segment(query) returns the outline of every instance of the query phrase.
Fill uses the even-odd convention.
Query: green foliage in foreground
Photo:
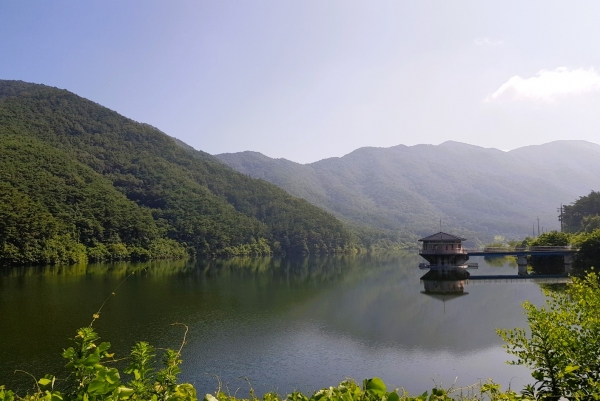
[[[361,388],[353,379],[345,380],[335,387],[325,388],[315,392],[309,397],[297,391],[282,397],[275,393],[267,393],[262,397],[262,401],[460,401],[477,401],[481,400],[500,401],[527,400],[526,396],[520,395],[512,391],[502,392],[499,385],[490,381],[482,384],[465,388],[451,388],[447,390],[439,388],[434,388],[430,391],[417,396],[412,396],[403,390],[395,389],[389,392],[384,382],[379,377],[364,380]],[[261,399],[256,397],[252,391],[249,398],[245,399],[229,395],[221,391],[217,391],[216,396],[209,394],[205,396],[204,401],[260,401]]]
[[[75,338],[76,346],[63,351],[63,357],[69,361],[67,365],[71,370],[71,374],[65,381],[65,389],[60,391],[55,388],[57,378],[48,374],[36,382],[37,391],[24,396],[20,396],[0,385],[0,401],[123,401],[127,400],[170,401],[198,401],[196,390],[190,383],[177,384],[177,376],[180,372],[180,351],[166,350],[163,357],[161,370],[154,370],[155,349],[146,342],[137,342],[130,354],[130,365],[122,372],[130,376],[130,381],[124,382],[118,369],[106,366],[114,359],[114,355],[108,353],[111,344],[104,342],[97,344],[99,337],[91,327],[86,327],[79,330]],[[435,388],[418,396],[412,396],[403,390],[396,389],[389,391],[383,381],[378,377],[364,380],[361,388],[354,380],[349,379],[342,382],[336,387],[325,388],[315,392],[309,397],[298,391],[293,392],[284,397],[274,392],[267,393],[259,399],[251,388],[249,398],[245,399],[230,395],[220,389],[213,395],[208,393],[202,401],[376,401],[450,401],[454,400],[475,401],[483,400],[498,401],[527,400],[526,396],[517,394],[513,391],[502,392],[499,385],[489,381],[480,385],[457,389],[453,388],[447,389]]]
[[[164,349],[160,366],[156,365],[156,349],[146,342],[137,342],[132,349],[128,358],[116,359],[114,354],[109,352],[111,346],[109,342],[100,342],[100,338],[92,326],[99,317],[106,300],[94,315],[90,325],[79,329],[74,339],[74,345],[64,350],[62,354],[69,372],[66,378],[58,378],[54,375],[48,374],[38,380],[27,372],[23,372],[35,380],[34,392],[20,395],[0,385],[0,401],[198,401],[196,389],[190,383],[178,383],[178,376],[181,372],[181,352],[186,340],[187,327],[184,335],[180,350]],[[525,400],[530,399],[513,391],[502,392],[499,385],[491,381],[463,388],[442,389],[437,387],[418,396],[412,396],[403,390],[395,389],[388,391],[387,386],[379,377],[364,380],[361,388],[354,380],[347,379],[335,387],[324,388],[308,396],[298,391],[293,392],[284,397],[271,391],[262,397],[262,401],[444,401],[456,400],[475,401],[481,400],[500,401]],[[214,394],[207,394],[202,401],[261,401],[250,388],[249,398],[245,399],[230,395],[219,388]],[[128,359],[128,366],[121,371],[110,364]]]
[[[132,350],[129,359],[131,364],[122,372],[132,376],[127,382],[122,381],[121,374],[117,368],[109,367],[110,363],[116,361],[113,354],[109,353],[110,343],[98,341],[100,336],[89,326],[78,330],[74,339],[75,345],[65,350],[62,355],[68,362],[66,366],[72,373],[66,378],[61,380],[49,374],[36,381],[36,392],[24,396],[20,396],[0,385],[0,401],[101,401],[138,400],[161,401],[171,400],[176,401],[197,401],[196,391],[191,384],[177,384],[177,376],[181,371],[179,367],[181,363],[180,352],[169,349],[165,350],[162,360],[162,367],[155,371],[155,349],[146,342],[137,342]]]
[[[499,334],[507,343],[506,348],[509,353],[516,356],[516,360],[509,363],[528,366],[533,369],[532,376],[537,382],[527,390],[541,399],[558,399],[562,397],[579,400],[600,400],[600,314],[600,290],[599,277],[594,271],[582,279],[573,278],[573,282],[568,287],[566,292],[552,292],[545,290],[547,298],[546,305],[539,308],[528,302],[523,304],[529,325],[529,331],[521,328],[497,330]]]

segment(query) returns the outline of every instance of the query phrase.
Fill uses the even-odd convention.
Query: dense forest
[[[0,81],[0,264],[21,264],[70,263],[92,260],[179,258],[190,254],[201,256],[282,253],[328,253],[349,251],[358,245],[356,236],[332,215],[264,181],[254,179],[234,171],[206,153],[191,151],[157,129],[131,120],[117,113],[65,90],[17,81]]]

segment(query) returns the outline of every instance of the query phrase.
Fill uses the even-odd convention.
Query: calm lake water
[[[509,357],[494,329],[527,326],[520,303],[527,299],[538,304],[544,302],[540,284],[530,281],[469,282],[464,290],[469,294],[456,297],[424,295],[418,255],[346,256],[299,259],[238,259],[222,261],[167,262],[140,264],[102,264],[83,266],[0,270],[0,382],[21,390],[33,384],[25,375],[13,373],[15,369],[25,370],[39,377],[65,364],[60,355],[77,328],[90,324],[93,314],[112,291],[123,282],[106,304],[99,319],[94,324],[104,341],[110,341],[117,357],[124,356],[136,340],[145,340],[157,347],[179,348],[184,328],[170,324],[181,321],[190,327],[183,353],[182,379],[193,383],[201,396],[216,389],[220,380],[232,393],[239,389],[238,395],[248,394],[247,378],[258,393],[274,390],[284,394],[296,389],[308,391],[336,384],[348,376],[358,380],[379,375],[390,387],[403,387],[412,393],[421,393],[436,384],[468,385],[491,377],[503,385],[518,389],[532,381],[528,369],[505,364]],[[471,258],[481,266],[474,274],[515,274],[517,269],[506,264],[494,267],[477,258]]]

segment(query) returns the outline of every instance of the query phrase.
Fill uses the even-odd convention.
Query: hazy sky
[[[205,1],[57,1],[4,0],[0,2],[0,79],[18,79],[67,89],[141,122],[148,123],[196,148],[213,154],[251,150],[304,163],[346,154],[362,146],[388,147],[400,144],[441,143],[449,139],[504,150],[561,139],[583,139],[600,144],[600,2],[530,1],[351,1],[347,0]]]

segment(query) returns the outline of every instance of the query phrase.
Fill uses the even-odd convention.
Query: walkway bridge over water
[[[570,272],[573,256],[579,250],[570,246],[540,246],[518,247],[487,247],[480,249],[471,249],[463,247],[462,242],[466,239],[442,232],[440,232],[418,240],[423,243],[419,253],[428,263],[419,263],[419,269],[430,269],[425,275],[421,277],[424,283],[426,293],[436,293],[440,294],[455,293],[463,293],[466,281],[479,281],[525,279],[530,278],[554,280],[559,279],[567,279]],[[479,267],[477,263],[467,263],[471,256],[497,257],[516,256],[518,267],[518,275],[504,276],[472,276],[465,270]],[[527,269],[528,263],[527,256],[540,257],[555,256],[562,257],[564,262],[564,269],[563,274],[555,275],[529,275]]]
[[[506,247],[486,247],[482,249],[466,249],[462,250],[470,257],[471,256],[517,256],[518,274],[522,276],[527,274],[527,256],[562,256],[564,261],[564,274],[570,273],[573,256],[580,249],[569,246],[531,246],[529,247],[516,247],[512,248]]]
[[[457,272],[464,268],[477,268],[477,263],[466,263],[471,256],[497,257],[510,256],[517,256],[518,272],[519,275],[527,275],[527,256],[558,256],[563,257],[564,263],[564,274],[570,273],[573,256],[579,249],[568,246],[540,246],[518,247],[487,247],[480,249],[471,249],[463,247],[462,242],[466,239],[443,232],[440,232],[418,240],[423,243],[419,253],[429,263],[421,263],[418,268],[444,272],[451,270]]]
[[[480,249],[464,249],[465,253],[470,256],[558,256],[571,255],[579,251],[579,249],[568,246],[531,246],[529,247],[487,247]]]

